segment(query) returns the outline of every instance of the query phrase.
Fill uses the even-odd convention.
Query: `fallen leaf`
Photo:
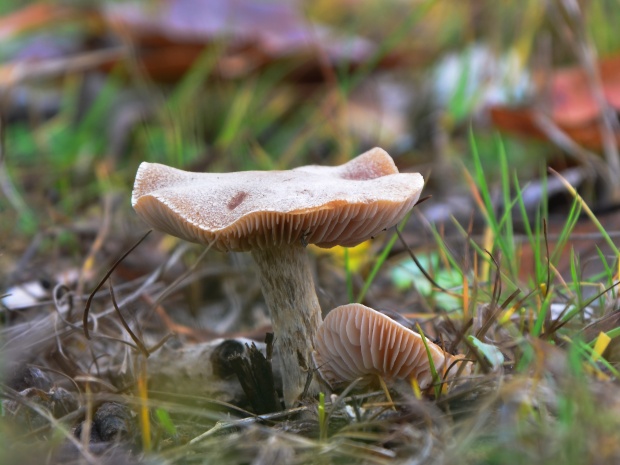
[[[594,95],[586,72],[579,66],[559,70],[552,74],[548,92],[540,91],[534,100],[538,104],[520,107],[502,106],[490,106],[490,112],[493,123],[502,130],[525,136],[540,138],[548,138],[548,134],[542,129],[538,119],[541,115],[547,116],[563,132],[580,145],[594,149],[601,149],[603,144],[600,129],[601,110]],[[601,60],[598,66],[602,84],[602,90],[606,101],[613,109],[620,110],[620,54]],[[620,130],[616,134],[616,140],[620,141]],[[537,81],[544,82],[544,76],[539,76]],[[544,84],[538,87],[544,89]]]
[[[293,3],[283,1],[259,2],[247,0],[170,0],[161,2],[154,8],[152,4],[138,3],[111,4],[105,11],[106,20],[119,35],[135,44],[140,59],[146,56],[145,68],[154,78],[163,77],[167,79],[174,77],[173,69],[183,74],[207,46],[223,45],[218,71],[225,77],[237,77],[255,69],[279,61],[297,60],[294,75],[298,78],[312,78],[323,77],[323,67],[328,66],[358,66],[368,61],[376,51],[376,47],[372,42],[356,36],[342,36],[335,33],[332,29],[307,21]],[[158,63],[163,67],[169,62],[173,65],[161,74]],[[147,58],[153,54],[158,62],[152,62]],[[389,62],[386,56],[384,64]]]
[[[371,41],[354,35],[345,35],[325,26],[308,21],[296,4],[283,0],[264,2],[245,0],[164,0],[156,3],[137,2],[108,4],[99,9],[74,7],[37,3],[0,18],[0,39],[11,38],[34,29],[54,30],[57,26],[71,20],[79,24],[85,31],[80,44],[82,51],[91,50],[92,43],[104,43],[110,47],[110,40],[131,46],[140,69],[152,79],[163,81],[179,80],[208,48],[217,53],[216,73],[225,78],[238,78],[274,63],[281,63],[289,69],[288,78],[295,81],[313,82],[325,80],[332,72],[330,68],[353,69],[373,61],[379,48]],[[393,52],[383,55],[373,67],[391,67],[400,63],[402,58]],[[106,71],[117,69],[119,63],[127,65],[126,57],[101,66]]]

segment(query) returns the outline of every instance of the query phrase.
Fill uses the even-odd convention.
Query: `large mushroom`
[[[207,245],[221,251],[251,251],[259,269],[263,294],[270,311],[282,364],[284,399],[287,405],[294,403],[303,392],[310,372],[315,333],[322,320],[321,313],[305,248],[308,243],[327,248],[337,245],[355,246],[398,222],[416,203],[423,187],[423,177],[416,173],[399,173],[390,156],[383,149],[375,148],[338,167],[306,166],[287,171],[253,171],[229,173],[192,173],[157,164],[143,162],[138,169],[132,197],[132,205],[140,217],[155,228],[190,241]],[[313,395],[318,392],[318,383],[313,379],[308,394]]]
[[[421,389],[426,389],[434,382],[429,357],[429,352],[438,375],[445,379],[453,378],[458,374],[467,375],[471,373],[472,363],[463,360],[463,356],[449,354],[428,339],[425,346],[421,335],[409,329],[385,315],[361,304],[348,304],[333,309],[327,316],[318,331],[316,337],[314,358],[322,378],[333,388],[348,383],[358,378],[364,378],[366,382],[376,381],[378,376],[389,382],[401,379],[410,380],[415,379]]]

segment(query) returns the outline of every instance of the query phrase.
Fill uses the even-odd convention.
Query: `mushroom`
[[[207,245],[221,251],[251,251],[259,270],[263,294],[270,311],[278,349],[281,355],[284,398],[286,404],[291,405],[303,393],[310,370],[314,336],[322,318],[314,287],[312,273],[305,250],[307,243],[327,248],[337,245],[355,246],[398,222],[417,202],[423,186],[423,177],[416,173],[399,173],[390,155],[376,147],[339,167],[306,166],[287,171],[252,171],[229,173],[190,173],[158,164],[142,163],[138,170],[132,196],[132,205],[140,217],[155,228],[190,241]],[[309,396],[318,393],[318,384],[314,378],[308,391]]]
[[[428,388],[433,382],[429,359],[421,335],[409,329],[385,315],[373,309],[360,304],[348,304],[333,309],[327,316],[317,332],[313,357],[322,378],[333,388],[361,377],[371,383],[378,376],[387,381],[415,378],[421,390]],[[462,360],[462,356],[447,353],[427,338],[426,342],[437,373],[444,379],[455,376],[459,370],[459,365],[465,363],[460,375],[471,374],[472,363]]]

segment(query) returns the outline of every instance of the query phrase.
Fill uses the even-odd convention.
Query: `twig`
[[[242,419],[230,421],[217,422],[215,426],[198,436],[189,441],[187,445],[194,445],[213,435],[231,428],[246,426],[253,424],[259,421],[277,419],[297,414],[310,409],[306,406],[301,406],[278,412],[258,416],[244,418]]]
[[[127,251],[115,262],[105,275],[104,277],[90,294],[85,307],[83,317],[83,326],[85,337],[88,339],[90,339],[88,328],[88,316],[90,307],[95,294],[103,285],[110,276],[115,269],[137,246],[141,244],[152,231],[153,230],[149,230]]]
[[[597,63],[597,53],[588,34],[582,10],[577,0],[557,0],[564,14],[563,17],[567,18],[567,24],[574,35],[567,34],[568,39],[573,39],[574,47],[577,51],[578,58],[586,75],[590,89],[600,113],[600,123],[599,127],[612,188],[612,199],[617,201],[620,196],[620,156],[616,141],[615,132],[618,128],[618,121],[615,111],[609,104],[604,93],[601,76]]]
[[[3,76],[0,80],[0,89],[6,88],[40,79],[47,79],[72,73],[79,72],[91,69],[107,63],[112,63],[127,55],[127,50],[123,47],[116,47],[82,54],[75,56],[51,59],[40,62],[20,62],[7,65],[0,67],[0,75]]]
[[[438,284],[428,273],[423,267],[413,252],[404,239],[397,227],[395,230],[397,235],[403,246],[407,251],[410,256],[418,268],[428,281],[436,288],[443,292],[449,293],[449,291]]]
[[[135,334],[131,329],[124,318],[120,309],[117,304],[112,285],[111,281],[108,281],[110,295],[112,300],[113,306],[120,320],[123,327],[128,333],[146,359],[150,355],[148,350],[143,343]]]
[[[215,242],[211,242],[203,251],[191,266],[178,277],[157,296],[153,305],[154,306],[159,305],[178,285],[181,282],[190,275],[192,274],[198,265],[206,255],[211,248],[214,243]]]
[[[588,177],[592,178],[592,174],[598,174],[604,181],[606,186],[613,188],[614,181],[607,166],[599,156],[583,147],[576,142],[549,117],[539,111],[534,111],[533,116],[534,122],[545,136],[563,150],[570,157],[581,163],[588,168],[589,173]]]

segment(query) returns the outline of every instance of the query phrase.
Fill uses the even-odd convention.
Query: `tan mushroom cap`
[[[314,360],[323,379],[333,387],[364,377],[371,381],[374,375],[379,375],[387,381],[415,378],[421,389],[425,389],[433,383],[428,356],[420,335],[405,327],[383,314],[361,304],[350,304],[338,307],[330,312],[318,330],[315,341]],[[443,377],[450,366],[462,357],[446,353],[438,346],[427,339],[427,343],[437,372]],[[458,364],[464,362],[458,362],[449,370],[447,378],[453,378],[459,369]],[[460,375],[467,375],[471,373],[471,363],[467,362]]]
[[[375,148],[340,166],[334,167],[307,166],[288,171],[253,171],[229,173],[191,173],[158,164],[142,163],[137,172],[132,198],[132,204],[138,215],[155,228],[190,241],[205,244],[224,251],[240,251],[301,241],[328,248],[336,245],[353,246],[396,224],[416,203],[423,187],[423,177],[417,173],[399,173],[390,156],[383,149]]]

